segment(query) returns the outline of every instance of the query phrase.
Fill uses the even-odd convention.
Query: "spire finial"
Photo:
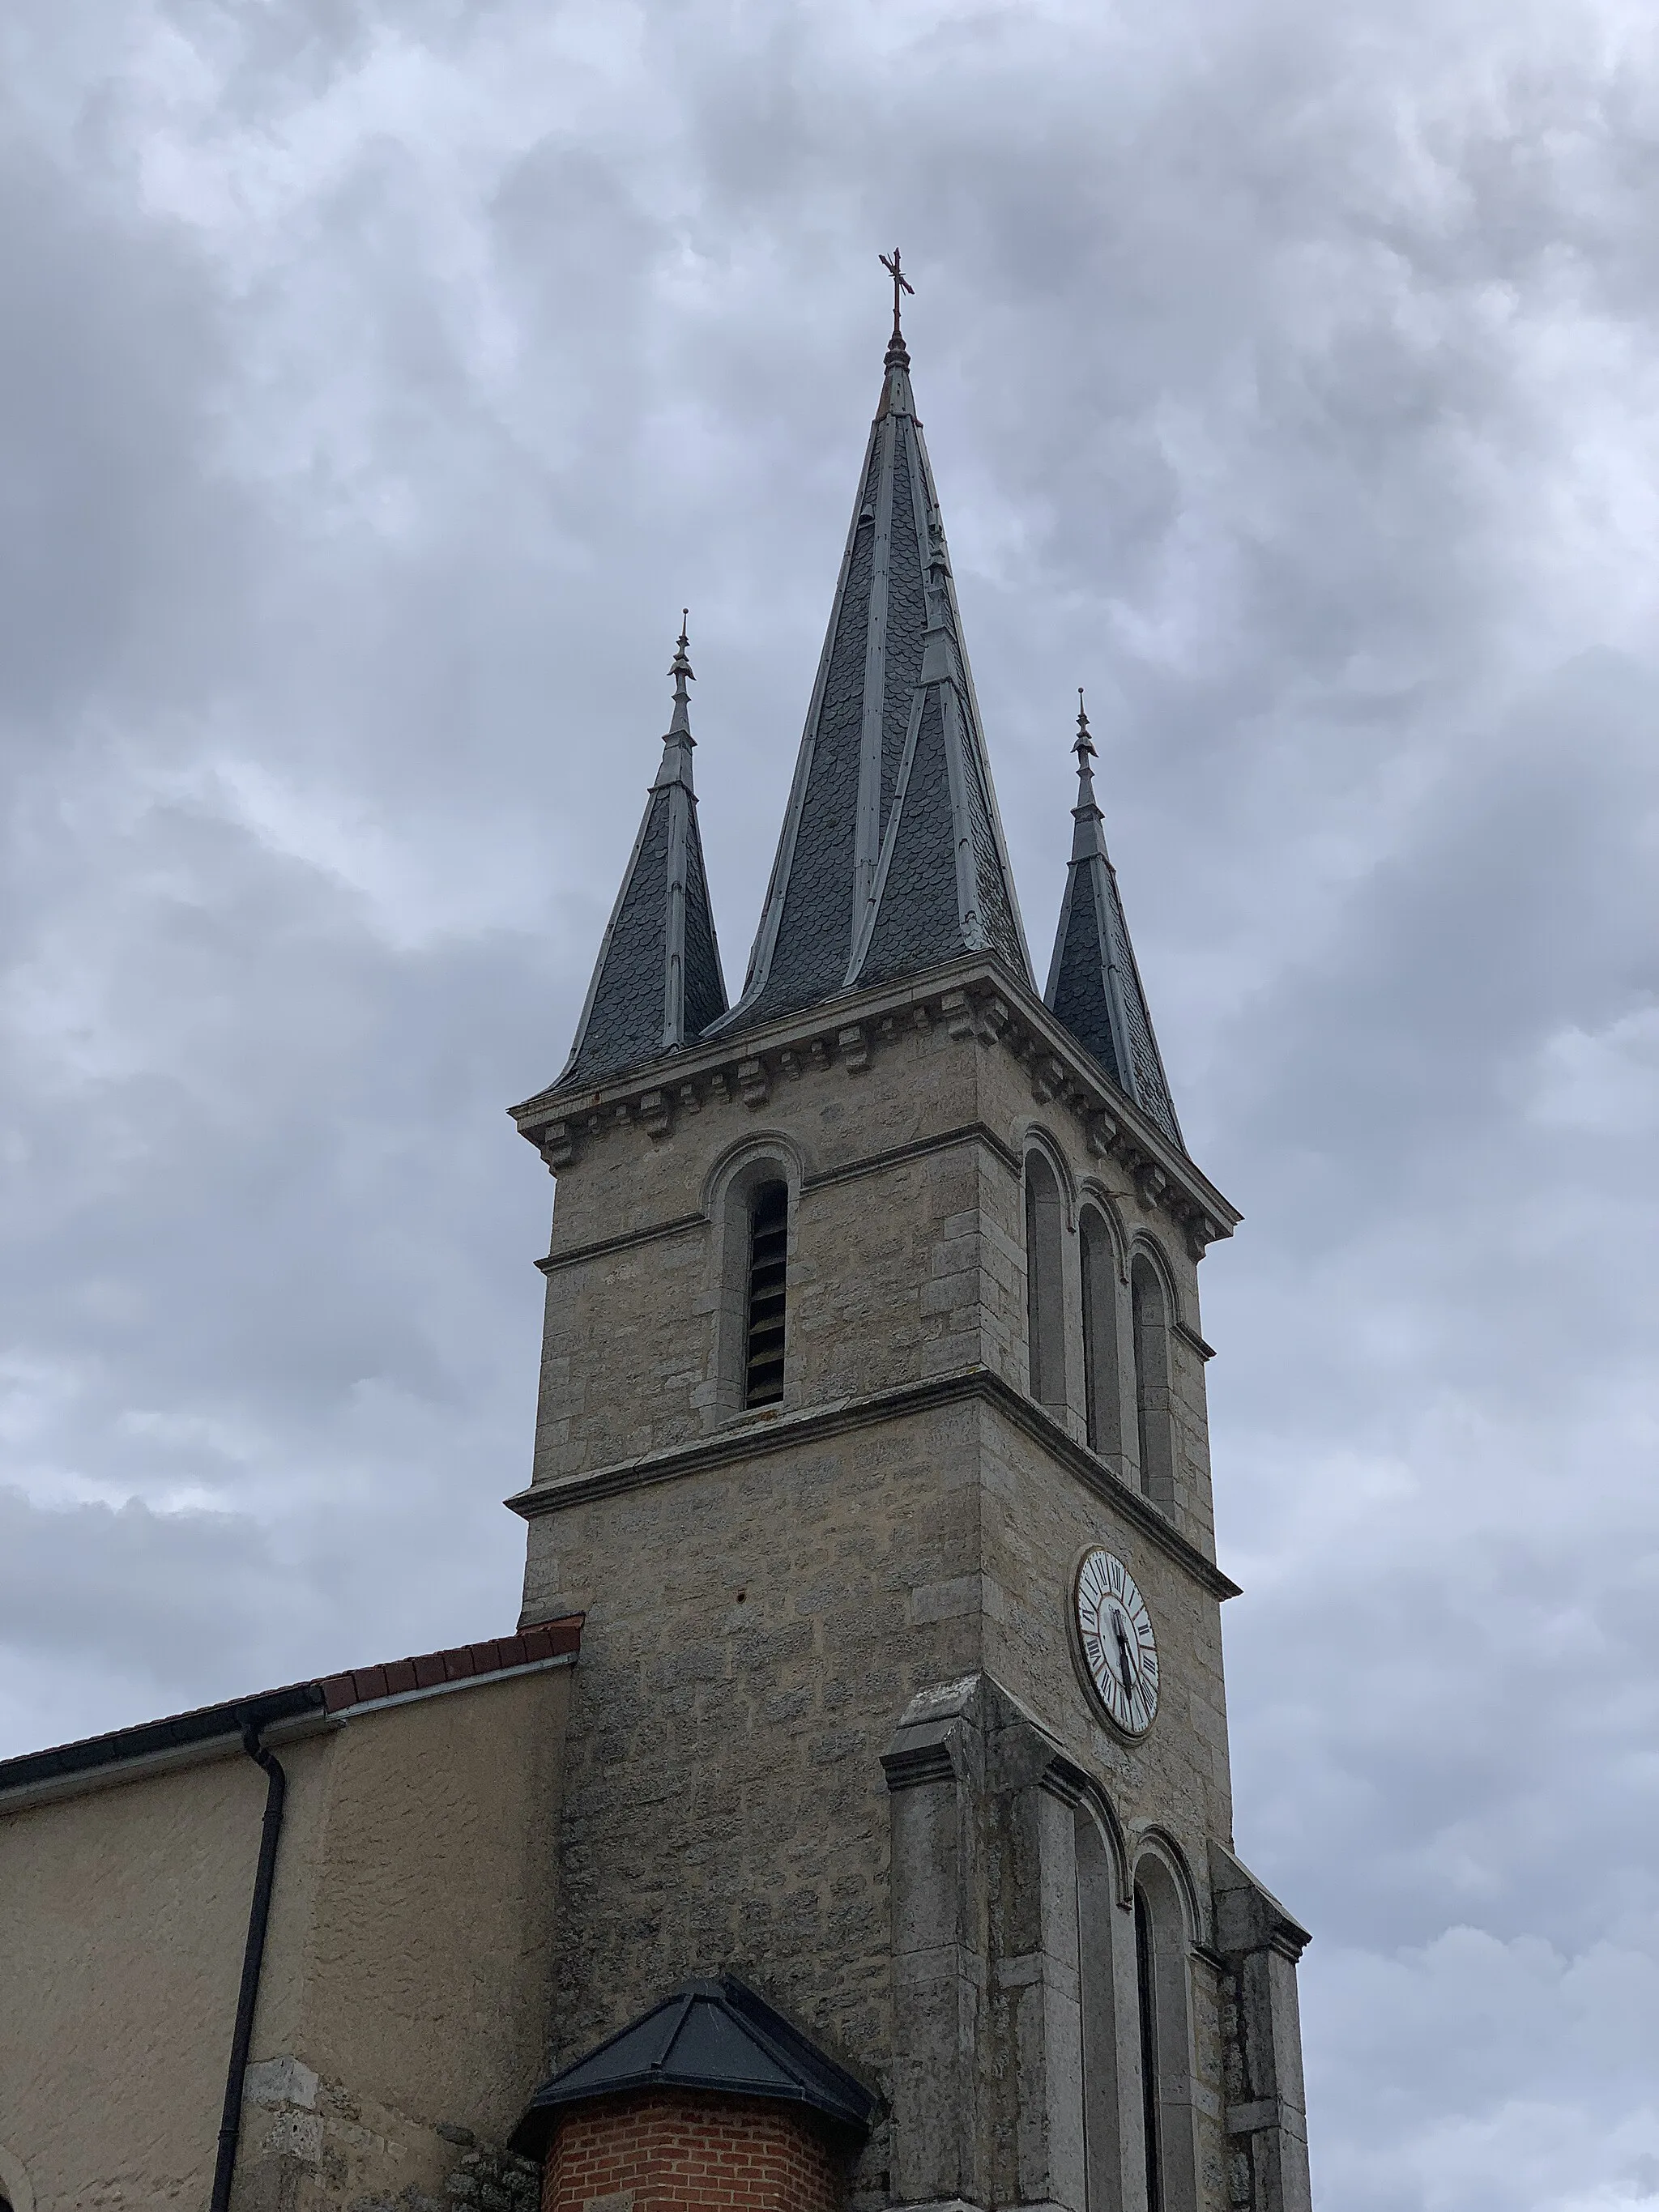
[[[902,295],[914,295],[914,289],[902,271],[900,249],[896,246],[890,257],[884,253],[879,255],[882,264],[890,276],[893,285],[893,325],[887,354],[887,365],[891,366],[896,361],[908,367],[908,357],[902,337],[901,324]]]
[[[1084,702],[1084,689],[1079,687],[1076,734],[1072,747],[1077,760],[1078,787],[1077,802],[1073,810],[1077,829],[1074,839],[1073,860],[1097,848],[1104,853],[1101,828],[1101,817],[1094,787],[1091,764],[1097,755]]]
[[[670,672],[674,679],[674,703],[667,743],[682,738],[687,744],[695,744],[690,730],[688,682],[696,678],[688,657],[687,610],[683,609],[682,625]]]
[[[1077,720],[1078,733],[1072,748],[1079,757],[1080,773],[1085,772],[1087,759],[1096,757],[1097,750],[1092,741],[1084,701],[1084,688],[1079,686],[1078,691],[1079,703]]]

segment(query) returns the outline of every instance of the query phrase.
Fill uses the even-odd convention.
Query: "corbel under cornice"
[[[975,955],[915,981],[847,994],[734,1036],[720,1036],[590,1088],[550,1088],[508,1110],[516,1126],[555,1175],[576,1164],[588,1145],[635,1122],[654,1140],[666,1137],[681,1118],[734,1097],[757,1111],[768,1103],[776,1085],[838,1062],[850,1076],[866,1072],[875,1056],[908,1031],[943,1025],[951,1035],[1007,1052],[1025,1068],[1036,1101],[1063,1107],[1078,1121],[1096,1158],[1118,1161],[1149,1207],[1161,1207],[1176,1221],[1194,1260],[1211,1243],[1231,1236],[1242,1216],[1179,1148],[1121,1092],[1066,1032],[1030,988],[992,956]]]

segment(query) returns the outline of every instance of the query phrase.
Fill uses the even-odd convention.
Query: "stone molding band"
[[[945,1151],[981,1143],[1012,1173],[1018,1177],[1022,1167],[1018,1155],[988,1124],[975,1122],[874,1153],[803,1177],[800,1188],[805,1194],[852,1181]],[[674,1217],[650,1227],[599,1239],[538,1259],[534,1264],[545,1276],[586,1261],[686,1233],[708,1224],[711,1217],[706,1210]]]
[[[598,1469],[533,1486],[505,1499],[507,1508],[530,1522],[592,1500],[690,1476],[920,1413],[975,1401],[989,1406],[1036,1441],[1105,1502],[1109,1504],[1212,1596],[1223,1601],[1241,1594],[1240,1586],[1177,1531],[1155,1506],[1133,1490],[1042,1408],[989,1368],[975,1365],[917,1383],[840,1401],[804,1412],[741,1419],[707,1437]]]

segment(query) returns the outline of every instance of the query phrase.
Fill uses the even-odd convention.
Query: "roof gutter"
[[[267,1776],[267,1793],[246,1936],[209,2212],[228,2212],[237,2154],[246,2070],[266,1939],[276,1856],[285,1807],[286,1776],[279,1760],[262,1744],[258,1723],[248,1717],[241,1721],[242,1747]]]

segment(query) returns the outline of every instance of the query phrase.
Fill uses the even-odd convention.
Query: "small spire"
[[[1176,1144],[1182,1142],[1130,941],[1115,875],[1108,853],[1103,814],[1096,797],[1091,763],[1097,756],[1080,686],[1076,733],[1071,747],[1077,758],[1079,784],[1072,854],[1045,996],[1049,1009],[1128,1097]]]
[[[727,1000],[708,898],[693,784],[688,685],[695,678],[689,659],[688,615],[684,609],[670,672],[674,679],[673,708],[659,769],[599,954],[572,1049],[557,1085],[597,1081],[684,1047],[726,1011]]]
[[[895,365],[908,368],[909,358],[903,339],[901,324],[902,295],[914,295],[914,288],[902,273],[900,249],[896,246],[890,257],[884,253],[879,256],[883,266],[888,272],[893,283],[893,325],[884,363],[890,368]]]

